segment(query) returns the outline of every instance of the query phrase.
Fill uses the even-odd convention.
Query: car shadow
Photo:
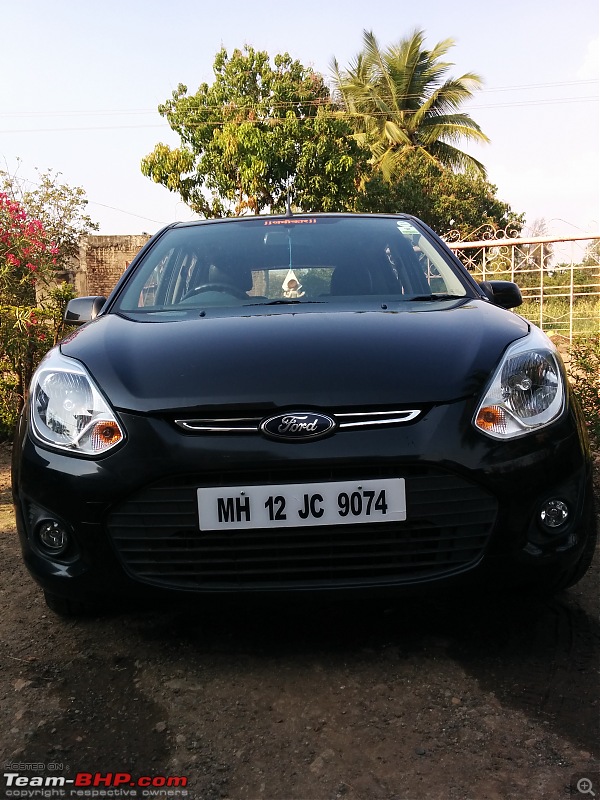
[[[592,752],[598,742],[598,664],[600,660],[600,625],[573,592],[554,597],[501,596],[489,593],[466,597],[447,595],[425,598],[409,598],[392,603],[366,602],[266,606],[253,603],[203,614],[198,609],[137,616],[134,624],[141,636],[158,647],[189,653],[200,663],[208,658],[243,657],[263,661],[275,661],[314,658],[334,663],[348,663],[355,659],[401,664],[407,660],[422,659],[424,666],[432,659],[454,661],[476,681],[482,692],[492,694],[502,705],[522,710],[528,717],[550,722],[553,730]]]

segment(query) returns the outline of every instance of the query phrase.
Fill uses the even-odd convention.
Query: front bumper
[[[143,598],[238,593],[399,590],[428,589],[495,571],[504,583],[575,563],[583,550],[592,491],[589,460],[576,410],[572,407],[558,422],[536,434],[508,442],[493,441],[471,428],[471,403],[433,407],[418,423],[386,429],[339,432],[328,438],[304,444],[271,442],[257,435],[199,435],[183,433],[170,419],[120,414],[129,438],[123,446],[96,462],[46,450],[32,441],[23,418],[15,448],[14,485],[18,527],[25,561],[33,577],[46,589],[58,595],[108,600],[123,596]],[[407,522],[244,531],[200,532],[195,495],[198,487],[374,479],[380,477],[404,477],[407,489]],[[60,558],[52,558],[40,548],[36,532],[42,520],[55,519],[69,531],[72,545]],[[570,508],[569,522],[553,533],[546,530],[538,519],[543,501],[560,497]]]

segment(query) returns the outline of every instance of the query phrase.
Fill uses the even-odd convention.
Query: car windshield
[[[328,304],[369,298],[378,302],[432,301],[465,297],[469,292],[468,283],[457,268],[412,219],[399,217],[317,216],[280,217],[257,217],[177,226],[167,231],[146,254],[118,296],[114,308],[119,311],[149,313],[216,306],[276,305],[314,303]]]

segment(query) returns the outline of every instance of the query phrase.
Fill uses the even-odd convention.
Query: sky
[[[484,163],[499,198],[524,215],[529,229],[541,218],[552,236],[600,234],[598,0],[505,0],[501,5],[472,0],[421,0],[409,4],[404,0],[310,0],[279,2],[159,0],[0,0],[0,168],[16,174],[24,181],[36,182],[36,169],[60,172],[62,182],[85,189],[89,212],[103,235],[153,233],[172,221],[195,217],[178,196],[140,174],[140,161],[159,141],[175,147],[180,142],[156,109],[181,82],[193,93],[202,82],[213,83],[213,57],[223,45],[229,53],[247,44],[273,55],[286,52],[330,79],[332,58],[345,67],[361,49],[363,30],[372,30],[384,48],[419,29],[425,32],[427,48],[449,37],[456,42],[448,54],[452,77],[475,71],[484,79],[484,88],[464,107],[491,140],[490,145],[464,145],[464,149]]]

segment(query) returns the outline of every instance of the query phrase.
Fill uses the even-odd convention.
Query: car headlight
[[[33,376],[30,392],[30,410],[32,435],[41,443],[76,454],[87,455],[103,454],[124,440],[124,432],[116,417],[81,363],[64,356],[57,350],[53,350],[44,359]]]
[[[540,330],[533,327],[531,333],[510,346],[505,353],[478,407],[473,421],[476,428],[495,438],[506,439],[522,436],[535,431],[553,422],[561,413],[564,407],[565,387],[557,356],[552,344]]]

